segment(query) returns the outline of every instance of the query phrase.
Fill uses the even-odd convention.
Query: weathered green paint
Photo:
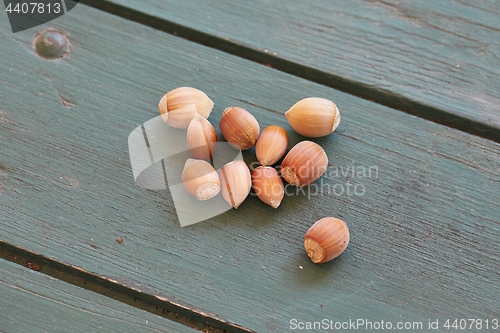
[[[193,332],[200,332],[195,330],[106,297],[49,277],[45,275],[4,260],[0,260],[0,312],[0,331],[9,333],[44,332],[62,333],[73,332],[128,332],[132,333],[143,332]]]
[[[12,35],[4,19],[0,31],[3,44],[0,66],[1,95],[0,120],[0,240],[100,276],[113,283],[122,285],[259,332],[289,331],[290,320],[315,321],[326,318],[336,321],[364,318],[374,321],[423,321],[450,318],[492,318],[497,315],[500,290],[499,260],[500,172],[499,144],[408,115],[185,40],[79,5],[72,12],[49,24],[67,32],[73,44],[69,57],[51,62],[36,57],[32,45],[35,29]],[[216,126],[225,106],[238,105],[249,109],[264,126],[281,125],[290,133],[290,146],[303,138],[293,133],[282,114],[301,97],[320,96],[336,101],[343,119],[333,135],[315,140],[323,146],[330,159],[328,173],[315,183],[331,189],[336,185],[363,184],[365,195],[289,195],[276,211],[252,196],[238,208],[205,222],[180,229],[169,191],[147,191],[134,185],[128,154],[127,137],[134,128],[157,115],[156,104],[166,91],[185,84],[205,91],[216,104],[210,119]],[[302,236],[314,221],[329,214],[341,218],[349,225],[352,238],[346,252],[329,264],[313,265],[302,248]],[[349,174],[352,166],[373,170],[371,178]],[[252,151],[245,153],[246,160],[253,160]]]
[[[500,19],[500,1],[468,2],[453,0],[435,2],[423,1],[379,1],[363,0],[332,2],[328,0],[310,2],[295,0],[284,3],[263,0],[255,1],[206,1],[188,0],[184,1],[82,0],[89,4],[143,23],[274,67],[293,74],[433,121],[500,142],[500,98],[497,88],[500,84]]]

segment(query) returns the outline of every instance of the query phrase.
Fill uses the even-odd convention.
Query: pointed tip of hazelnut
[[[270,199],[270,206],[276,209],[280,206],[281,202],[281,200],[277,201],[279,200],[276,200]]]
[[[233,110],[234,107],[230,106],[232,107],[228,107],[224,109],[222,114],[221,117],[221,118],[223,117],[232,110]]]
[[[184,168],[185,167],[191,164],[196,162],[197,160],[193,158],[188,158],[185,163],[185,164]]]
[[[332,133],[336,130],[340,123],[341,119],[340,114],[337,107],[335,106],[336,111],[336,115],[333,122],[331,132],[332,130]]]
[[[165,123],[167,123],[168,119],[167,98],[167,94],[163,94],[165,95],[160,99],[158,106],[158,109],[162,118]]]
[[[201,115],[198,113],[197,113],[190,122],[190,125],[192,121],[193,123],[193,120],[201,122],[203,118],[204,119],[206,120],[206,118],[205,118]]]

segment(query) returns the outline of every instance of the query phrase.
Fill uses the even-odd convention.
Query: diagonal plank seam
[[[150,293],[118,283],[111,278],[95,274],[78,267],[72,266],[30,251],[15,246],[0,240],[0,258],[15,263],[76,286],[103,295],[134,307],[143,310],[206,333],[224,333],[228,332],[243,333],[252,333],[253,331],[227,321],[214,314],[209,314],[184,304],[176,303],[161,296],[155,296]]]
[[[491,125],[480,122],[419,102],[386,89],[374,88],[373,86],[338,76],[288,60],[279,57],[230,40],[219,37],[170,21],[128,8],[124,6],[100,0],[80,0],[81,3],[120,17],[188,40],[233,55],[264,65],[283,72],[332,88],[372,102],[449,127],[470,134],[500,143],[500,130]]]

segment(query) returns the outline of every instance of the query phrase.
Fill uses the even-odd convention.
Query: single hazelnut
[[[220,169],[221,191],[223,198],[232,206],[237,209],[250,193],[251,185],[251,176],[249,168],[243,160],[237,160],[228,163]]]
[[[234,148],[242,150],[246,150],[254,146],[260,133],[260,128],[258,122],[252,114],[246,110],[240,107],[231,106],[225,109],[220,120],[220,129],[227,142]]]
[[[197,159],[207,160],[211,160],[213,154],[216,148],[217,142],[217,135],[215,129],[211,123],[201,115],[196,114],[190,123],[187,129],[187,141],[188,147],[193,157]]]
[[[285,129],[281,127],[277,126],[267,126],[261,133],[257,141],[256,146],[256,157],[260,164],[264,166],[273,164],[279,161],[284,155],[288,146],[288,135]]]
[[[207,200],[216,196],[220,191],[220,187],[221,183],[218,175],[215,169],[205,160],[187,159],[182,174],[182,181],[187,191],[197,199],[201,201]]]
[[[343,220],[331,217],[326,217],[314,223],[306,233],[304,237],[304,246],[307,254],[313,263],[323,263],[331,260],[337,257],[347,248],[350,239],[348,227]]]
[[[338,108],[332,101],[323,98],[311,97],[302,100],[293,105],[285,114],[285,115],[293,129],[298,133],[306,137],[314,138],[329,135],[337,128],[340,122],[340,114]]]
[[[252,179],[252,183],[255,193],[260,200],[274,208],[278,207],[284,197],[284,186],[283,182],[276,169],[272,167],[268,166],[259,166],[251,173]]]
[[[281,173],[284,179],[289,183],[296,186],[302,187],[310,184],[320,177],[326,170],[328,165],[328,158],[322,147],[315,143],[310,141],[302,141],[295,145],[288,153],[283,160],[281,166]]]
[[[165,94],[161,99],[158,106],[159,111],[165,123],[172,127],[184,129],[188,127],[189,124],[196,114],[199,114],[205,118],[208,118],[213,108],[214,104],[212,100],[203,92],[197,89],[189,87],[179,87]]]

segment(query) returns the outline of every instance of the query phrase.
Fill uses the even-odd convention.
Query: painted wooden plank
[[[288,331],[296,321],[318,321],[326,318],[335,322],[354,320],[423,322],[465,317],[492,319],[497,316],[500,281],[498,252],[500,204],[499,144],[482,139],[235,57],[81,5],[49,25],[66,30],[74,44],[68,58],[51,62],[36,58],[31,46],[36,29],[12,35],[3,19],[0,31],[4,45],[0,67],[1,95],[0,240],[65,264],[81,274],[96,275],[117,286],[124,286],[219,320],[259,332]],[[341,111],[342,121],[334,135],[315,140],[323,146],[331,161],[327,173],[316,184],[322,192],[293,192],[292,187],[279,210],[272,210],[253,196],[238,208],[196,225],[180,229],[170,191],[148,191],[134,185],[127,144],[128,135],[139,125],[157,116],[156,104],[165,91],[187,84],[205,91],[217,105],[209,118],[216,126],[224,107],[237,104],[253,112],[263,128],[274,123],[289,130],[291,145],[304,138],[293,133],[282,113],[300,98],[315,95],[335,100]],[[314,221],[330,214],[345,220],[351,228],[352,240],[346,252],[333,262],[319,266],[311,264],[302,247],[302,236]],[[244,155],[251,162],[252,151]]]
[[[88,291],[40,273],[4,260],[0,260],[0,308],[1,312],[0,328],[2,332],[16,333],[35,332],[127,332],[200,332],[182,325],[154,315],[93,292]]]
[[[471,3],[458,0],[449,0],[430,3],[426,1],[383,1],[361,0],[342,2],[319,0],[311,2],[294,0],[283,3],[264,0],[254,1],[183,1],[83,0],[88,4],[219,49],[266,64],[289,73],[449,126],[500,142],[500,102],[497,90],[500,75],[500,24],[498,18],[500,14],[500,2],[491,0]]]

